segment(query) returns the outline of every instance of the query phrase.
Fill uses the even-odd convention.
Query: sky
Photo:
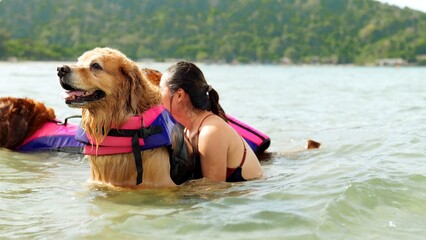
[[[424,0],[375,0],[383,3],[387,3],[390,5],[394,5],[400,7],[408,7],[413,9],[422,11],[426,13],[426,1]]]

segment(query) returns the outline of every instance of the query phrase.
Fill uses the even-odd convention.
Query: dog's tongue
[[[88,92],[84,91],[74,90],[76,91],[65,91],[62,96],[63,99],[71,99],[73,98],[82,96],[87,95]]]

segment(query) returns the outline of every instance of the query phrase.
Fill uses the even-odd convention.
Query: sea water
[[[90,171],[88,161],[82,155],[59,153],[37,153],[25,154],[0,149],[0,239],[426,239],[426,109],[426,68],[387,68],[342,66],[199,65],[209,82],[220,94],[220,102],[227,113],[268,134],[272,141],[269,151],[271,155],[262,162],[264,179],[240,183],[213,183],[203,180],[195,181],[170,189],[130,191],[113,189],[88,182]],[[0,64],[0,96],[31,97],[54,108],[59,119],[79,113],[78,109],[69,109],[60,97],[62,93],[56,74],[56,67],[64,63],[54,62],[30,62],[4,63]],[[321,149],[303,151],[307,138],[322,142]],[[171,63],[137,63],[142,66],[164,71]]]

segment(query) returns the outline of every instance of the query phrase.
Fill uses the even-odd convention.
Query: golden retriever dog
[[[14,150],[18,147],[29,137],[42,127],[46,123],[55,121],[55,114],[53,109],[47,107],[42,103],[26,98],[2,97],[0,99],[0,147],[6,148]]]
[[[122,126],[130,117],[141,114],[153,106],[161,105],[161,94],[158,87],[147,78],[157,72],[148,70],[142,70],[131,60],[118,50],[107,48],[96,48],[82,54],[75,65],[63,65],[57,69],[61,86],[67,91],[64,96],[66,104],[70,107],[82,109],[82,120],[81,125],[87,135],[94,139],[97,145],[103,141],[112,126]],[[170,176],[170,170],[169,153],[167,148],[163,147],[141,152],[143,172],[142,183],[138,184],[135,180],[138,175],[133,153],[129,153],[110,155],[88,155],[90,163],[92,181],[119,187],[130,188],[151,188],[176,186]]]

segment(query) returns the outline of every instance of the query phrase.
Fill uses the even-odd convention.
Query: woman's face
[[[172,96],[173,94],[167,84],[170,74],[167,73],[167,72],[162,75],[160,83],[160,89],[162,96],[162,103],[165,108],[170,112],[171,112]]]

